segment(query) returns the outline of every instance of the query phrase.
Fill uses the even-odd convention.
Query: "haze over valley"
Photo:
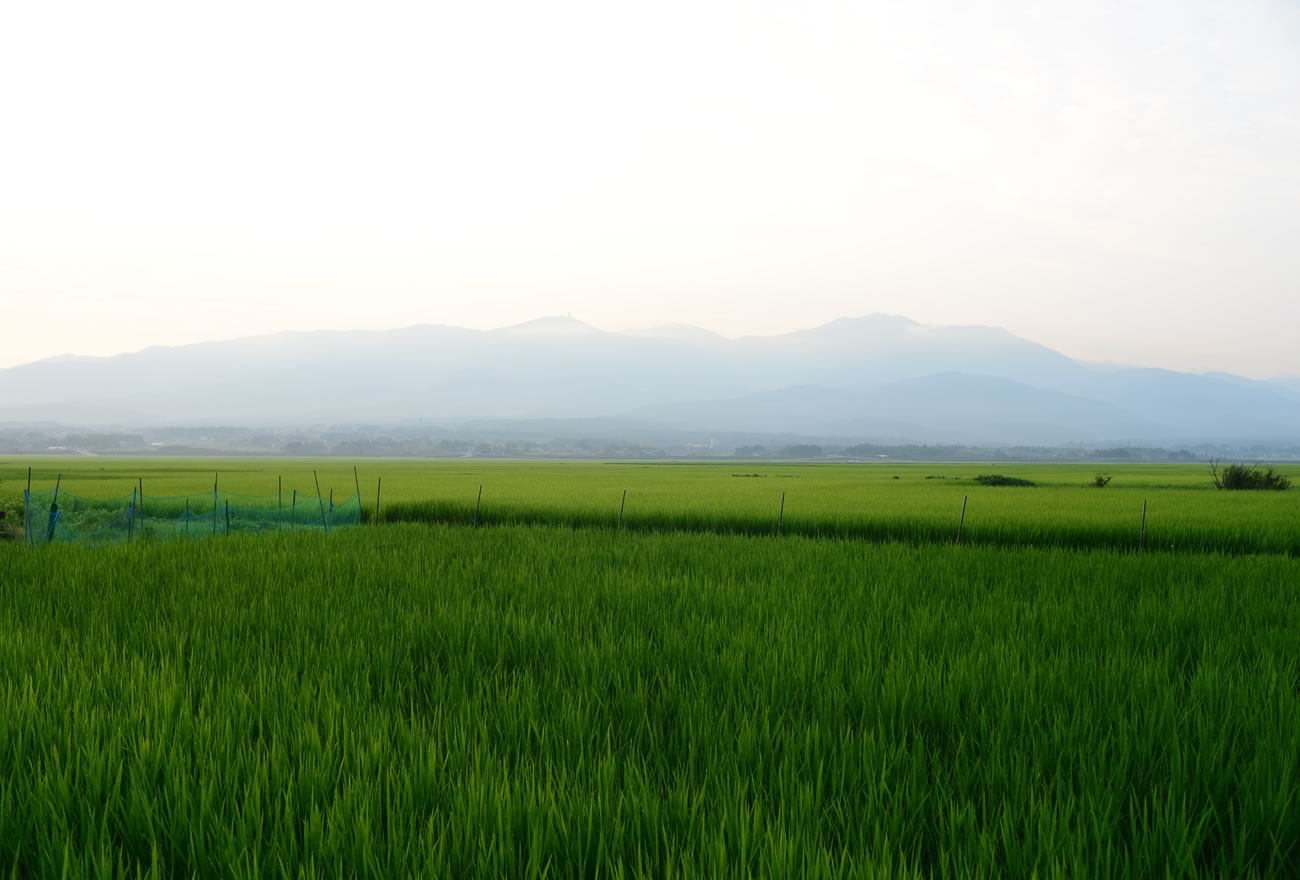
[[[817,438],[847,443],[1178,448],[1222,444],[1283,450],[1300,445],[1300,383],[1294,380],[1261,381],[1235,376],[1083,363],[995,327],[923,325],[901,316],[874,314],[780,335],[730,338],[679,324],[631,332],[605,332],[572,317],[549,317],[488,332],[433,324],[382,331],[325,331],[278,334],[175,347],[156,347],[112,357],[58,357],[0,371],[0,424],[12,429],[48,426],[111,429],[162,427],[240,426],[283,429],[328,425],[428,426],[456,434],[614,438],[653,445],[754,437]]]

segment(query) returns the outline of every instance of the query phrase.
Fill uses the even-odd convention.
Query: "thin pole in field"
[[[329,520],[331,523],[334,513],[334,505],[333,490],[332,487],[329,491]]]
[[[291,509],[291,531],[296,529],[296,489],[292,490]]]
[[[624,513],[627,496],[627,489],[625,488],[622,494],[622,500],[620,506],[618,523],[618,527],[622,530],[624,519]]]
[[[24,528],[25,540],[29,545],[31,542],[31,529],[30,504],[32,473],[32,469],[29,465],[27,476],[27,487],[24,499]]]
[[[1145,545],[1147,510],[1147,500],[1144,499],[1141,522],[1139,541],[1139,553],[1143,550]]]
[[[218,515],[218,487],[219,475],[214,472],[214,495],[213,508],[212,531],[214,535],[217,533]]]
[[[354,484],[356,491],[356,495],[358,506],[358,525],[361,525],[361,492],[359,484],[359,479],[356,466],[354,464]]]
[[[379,476],[377,484],[376,504],[375,515],[375,526],[379,525],[380,519],[379,520],[380,513],[382,482],[382,476]]]
[[[318,502],[320,507],[321,521],[326,533],[329,530],[325,515],[324,504],[319,485],[319,481],[315,470],[313,470],[313,475],[316,487]]]
[[[479,525],[481,509],[481,504],[483,488],[482,484],[479,485],[478,498],[476,505],[474,521],[474,527]]]
[[[960,545],[963,526],[967,508],[968,496],[963,496],[963,503],[956,536],[956,543]]]
[[[229,499],[227,499],[225,503],[225,533],[227,537],[229,537],[231,520],[230,514]]]
[[[52,543],[59,517],[58,501],[58,497],[61,485],[61,474],[59,474],[56,480],[56,485],[51,506],[47,534],[47,543]]]
[[[277,520],[278,529],[282,529],[283,523],[283,508],[282,485],[282,476],[278,476],[277,481],[277,503],[278,507]]]
[[[783,526],[783,521],[785,497],[786,492],[782,492],[779,511],[777,528],[777,532],[781,533]]]

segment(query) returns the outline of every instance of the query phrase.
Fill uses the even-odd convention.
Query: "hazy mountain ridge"
[[[274,424],[436,421],[619,419],[656,428],[847,437],[867,440],[1005,444],[1265,442],[1295,443],[1300,436],[1300,380],[1260,381],[1222,374],[1192,374],[1156,369],[1086,365],[999,328],[927,326],[899,316],[871,315],[780,335],[730,339],[682,324],[621,333],[603,331],[570,318],[547,318],[487,332],[430,324],[385,331],[329,331],[279,334],[148,350],[105,358],[61,357],[0,371],[0,423],[53,419],[69,424]]]

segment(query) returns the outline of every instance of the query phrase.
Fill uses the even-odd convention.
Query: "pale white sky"
[[[590,2],[63,2],[43,0],[0,5],[0,367],[64,352],[91,354],[289,329],[388,327],[429,321],[487,328],[565,312],[611,330],[683,321],[731,335],[778,332],[881,310],[927,322],[997,324],[1078,357],[1264,375],[1300,372],[1300,4],[1290,0],[1104,0],[1100,2]]]

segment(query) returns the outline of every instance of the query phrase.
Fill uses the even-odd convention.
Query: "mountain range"
[[[0,425],[42,422],[84,426],[468,423],[597,420],[652,430],[798,435],[868,441],[1029,445],[1179,445],[1229,443],[1300,444],[1300,379],[1254,380],[1237,376],[1083,363],[998,328],[921,325],[904,317],[875,314],[781,335],[728,339],[698,328],[675,325],[637,332],[607,332],[570,318],[546,318],[489,332],[429,324],[393,330],[289,333],[148,350],[105,358],[64,356],[0,371]]]

